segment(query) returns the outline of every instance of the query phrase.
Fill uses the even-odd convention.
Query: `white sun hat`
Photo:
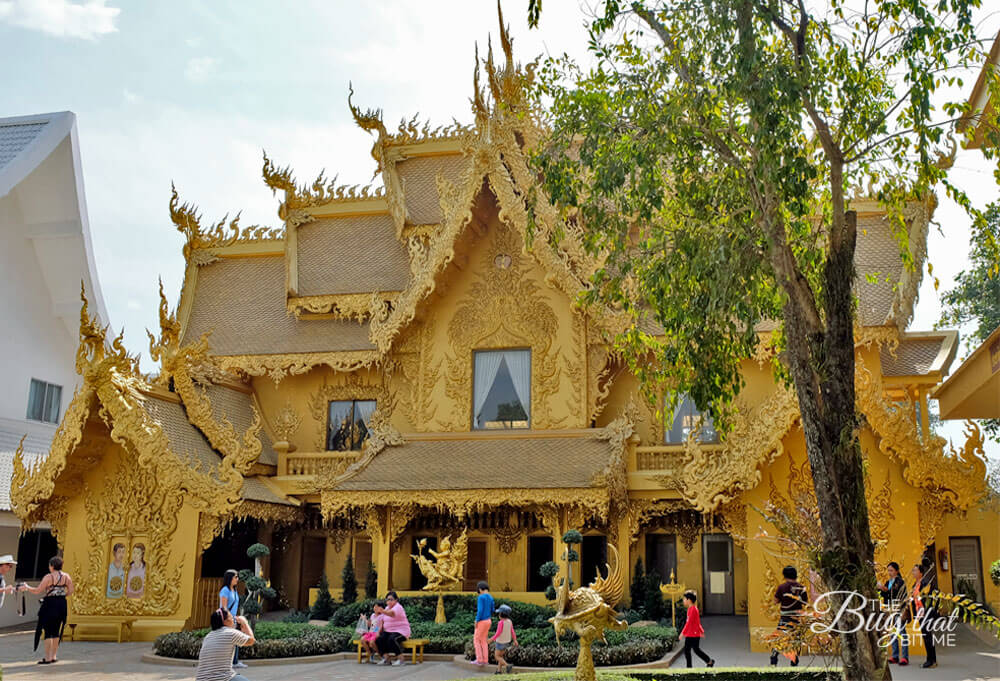
[[[17,564],[17,562],[11,554],[4,555],[0,555],[0,564]]]

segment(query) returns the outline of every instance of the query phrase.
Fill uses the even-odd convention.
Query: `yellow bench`
[[[90,616],[74,615],[71,622],[66,625],[69,630],[68,640],[78,641],[83,640],[82,635],[76,632],[76,627],[82,625],[87,628],[96,627],[113,628],[113,633],[109,632],[108,637],[94,637],[93,633],[85,635],[88,640],[110,640],[120,643],[129,641],[131,637],[132,627],[138,618],[134,617],[110,616]]]
[[[430,641],[427,639],[413,639],[412,638],[404,641],[401,645],[404,650],[409,650],[411,657],[411,664],[423,663],[424,659],[424,647]],[[357,661],[359,665],[363,662],[362,658],[364,649],[361,639],[353,639],[351,642],[357,646]]]

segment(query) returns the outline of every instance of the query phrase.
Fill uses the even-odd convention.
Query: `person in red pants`
[[[692,668],[692,652],[704,661],[708,667],[713,667],[715,663],[714,659],[710,658],[699,646],[704,635],[704,631],[700,622],[700,615],[697,606],[697,596],[694,591],[688,590],[683,595],[683,603],[687,608],[687,614],[686,621],[681,633],[684,638],[684,653],[687,667]]]

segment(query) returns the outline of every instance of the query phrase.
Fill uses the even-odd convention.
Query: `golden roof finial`
[[[363,129],[369,132],[378,132],[380,138],[385,137],[387,133],[382,118],[382,109],[370,109],[363,111],[358,107],[354,105],[352,100],[354,93],[352,82],[349,81],[349,87],[348,104],[355,122]]]
[[[82,303],[80,317],[80,340],[76,357],[76,369],[78,374],[83,375],[85,368],[92,363],[101,361],[105,354],[106,330],[99,326],[96,317],[89,316],[88,303],[84,283],[81,279],[81,299]]]
[[[169,360],[175,355],[180,343],[180,336],[181,326],[175,315],[170,313],[168,304],[165,296],[162,278],[159,279],[159,294],[160,298],[159,309],[160,334],[158,338],[148,330],[150,356],[155,361],[161,361],[160,382],[169,381]]]
[[[265,184],[271,188],[273,194],[280,189],[287,193],[295,193],[296,187],[290,166],[282,168],[278,168],[268,156],[265,149],[263,152],[263,161],[262,174]]]

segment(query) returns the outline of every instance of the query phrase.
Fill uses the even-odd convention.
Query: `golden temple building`
[[[69,603],[78,634],[99,636],[125,622],[134,641],[204,623],[218,592],[220,576],[257,540],[272,546],[266,573],[291,608],[306,609],[310,590],[325,571],[334,587],[349,555],[361,580],[373,562],[380,591],[412,592],[424,584],[409,555],[420,538],[433,543],[464,528],[469,535],[464,589],[486,578],[495,595],[542,603],[549,580],[538,575],[539,566],[562,555],[566,529],[582,530],[581,568],[587,581],[613,545],[631,574],[637,561],[700,592],[705,613],[747,615],[752,636],[772,631],[778,618],[771,598],[785,563],[762,509],[791,507],[813,494],[796,398],[773,379],[767,337],[776,325],[761,325],[760,353],[743,361],[745,385],[731,429],[721,438],[688,399],[671,415],[646,398],[612,341],[633,323],[649,334],[663,333],[652,319],[625,319],[613,310],[577,303],[600,262],[585,251],[579,230],[544,200],[524,151],[544,134],[522,93],[530,71],[515,65],[506,33],[502,61],[486,60],[485,87],[474,84],[474,123],[433,130],[409,122],[390,132],[377,112],[351,107],[358,125],[372,134],[383,190],[344,188],[320,178],[304,185],[265,156],[263,182],[280,197],[278,229],[206,222],[174,192],[169,216],[185,237],[186,278],[176,310],[161,301],[159,334],[150,336],[150,349],[161,370],[152,378],[83,311],[76,364],[82,380],[45,460],[29,471],[18,462],[11,491],[12,506],[26,527],[43,520],[50,522],[79,589]],[[977,428],[957,452],[931,430],[927,396],[942,382],[956,354],[957,333],[907,331],[920,279],[933,201],[913,205],[907,216],[915,270],[904,268],[887,220],[875,201],[858,201],[856,380],[871,521],[879,563],[916,564],[927,551],[936,559],[941,589],[954,589],[949,558],[957,539],[978,552],[978,598],[997,603],[1000,594],[982,567],[999,555],[997,514],[986,505],[985,464]],[[115,563],[118,544],[126,548],[125,566]],[[541,197],[529,220],[528,196]]]

